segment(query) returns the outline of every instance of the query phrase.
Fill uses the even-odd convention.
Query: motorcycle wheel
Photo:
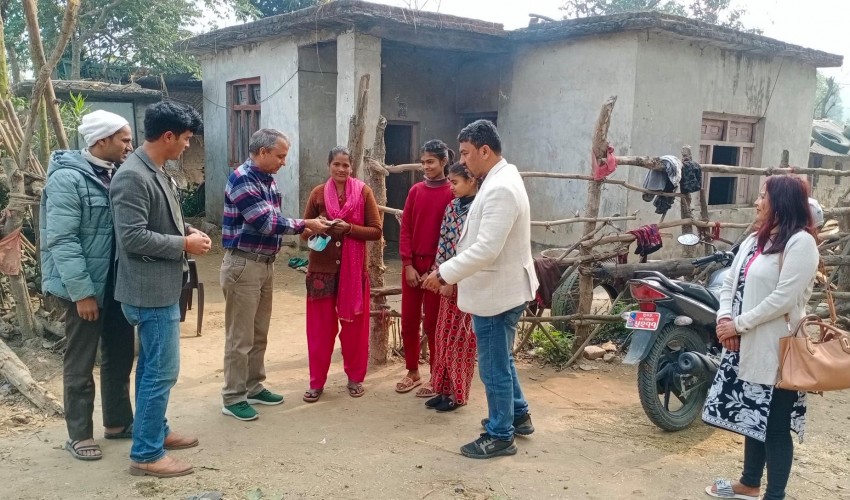
[[[681,353],[688,351],[694,351],[705,354],[707,350],[703,336],[697,331],[688,327],[668,325],[660,333],[651,350],[639,366],[638,375],[638,387],[641,404],[650,421],[661,429],[668,431],[679,431],[689,426],[701,412],[711,380],[678,372],[678,358]]]

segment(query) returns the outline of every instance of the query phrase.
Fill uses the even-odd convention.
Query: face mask
[[[323,234],[314,234],[308,238],[307,244],[309,248],[315,251],[319,252],[323,251],[331,240],[330,236]]]

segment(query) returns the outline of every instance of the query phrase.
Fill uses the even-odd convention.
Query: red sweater
[[[454,198],[448,181],[438,187],[429,187],[423,182],[419,182],[410,189],[404,206],[400,231],[399,250],[404,267],[411,265],[414,256],[425,256],[434,258],[436,255],[442,219],[447,205]]]

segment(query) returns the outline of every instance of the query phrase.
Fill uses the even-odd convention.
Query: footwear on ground
[[[156,461],[148,463],[142,463],[131,461],[129,469],[130,474],[134,476],[144,476],[146,475],[161,478],[168,478],[182,476],[190,474],[194,472],[192,465],[179,459],[166,455]]]
[[[242,421],[251,421],[257,419],[259,416],[256,410],[255,410],[245,401],[241,401],[231,405],[226,405],[222,407],[222,414],[230,416]]]
[[[478,439],[461,447],[461,453],[466,457],[478,459],[487,459],[502,456],[513,455],[517,453],[517,448],[513,439],[509,440],[500,440],[486,433],[482,433]]]
[[[248,395],[247,400],[248,404],[275,405],[281,404],[285,401],[283,396],[272,392],[267,389],[263,389],[262,391],[254,395]]]

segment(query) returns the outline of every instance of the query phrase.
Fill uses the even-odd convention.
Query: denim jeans
[[[478,344],[478,360],[480,377],[484,385],[487,399],[489,422],[485,428],[488,434],[498,439],[511,440],[514,434],[513,420],[528,413],[528,405],[523,395],[515,365],[512,350],[518,321],[525,308],[525,304],[496,315],[485,317],[472,315],[474,333]]]
[[[136,307],[122,303],[122,309],[129,323],[137,327],[140,345],[136,371],[135,399],[136,407],[133,432],[133,441],[130,453],[131,460],[141,463],[155,462],[165,456],[164,441],[169,431],[165,415],[171,388],[175,385],[179,371],[179,328],[180,310],[178,304],[158,308]]]

